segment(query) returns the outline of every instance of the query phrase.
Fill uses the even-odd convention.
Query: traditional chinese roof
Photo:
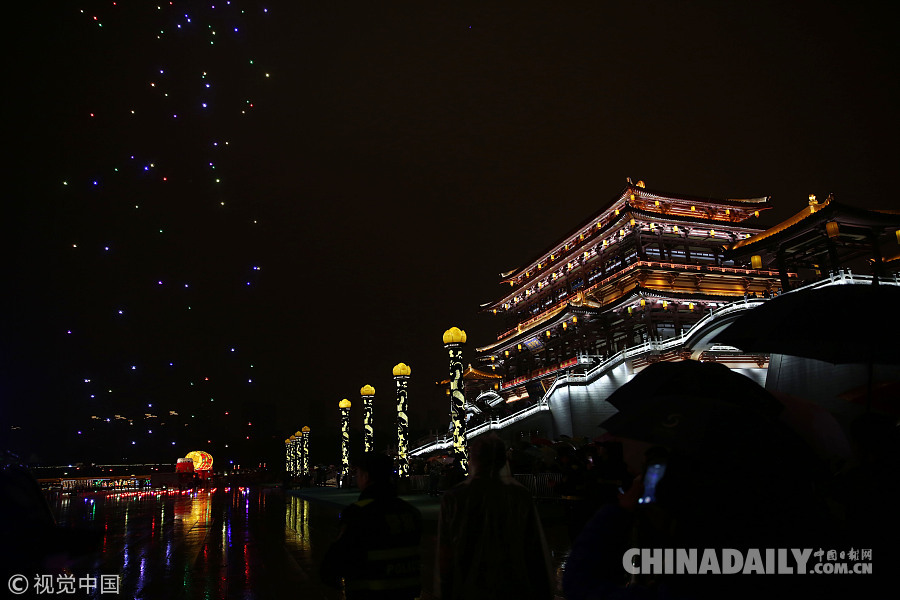
[[[498,380],[502,379],[502,376],[497,374],[491,373],[474,368],[469,364],[462,374],[464,381],[479,380]],[[446,379],[435,383],[438,385],[446,385],[450,383],[450,379]]]
[[[699,292],[681,292],[651,288],[637,285],[615,301],[603,306],[602,309],[567,304],[549,318],[531,323],[518,329],[513,335],[503,338],[494,343],[475,349],[480,353],[496,353],[515,346],[524,341],[544,334],[544,332],[576,317],[604,312],[622,310],[638,302],[643,298],[663,300],[684,304],[690,302],[699,304],[703,303],[716,302],[726,303],[735,301],[738,295],[714,294]]]
[[[758,248],[774,247],[783,242],[806,234],[829,221],[835,221],[841,224],[866,228],[874,226],[900,227],[900,212],[896,211],[863,209],[837,202],[830,195],[824,202],[811,204],[788,219],[758,234],[731,244],[730,249],[733,254],[746,254],[754,251]]]
[[[770,208],[769,197],[764,197],[740,200],[730,199],[723,200],[665,193],[629,184],[608,205],[556,243],[528,262],[524,267],[501,273],[501,283],[510,283],[512,289],[500,299],[482,304],[482,310],[496,309],[518,294],[520,286],[527,283],[528,279],[542,269],[558,268],[599,244],[605,238],[624,227],[632,219],[663,225],[678,226],[687,229],[712,229],[728,233],[733,239],[723,241],[723,248],[737,237],[762,231],[740,223],[749,216]]]
[[[709,219],[717,223],[728,222],[737,222],[758,211],[770,209],[770,196],[746,199],[712,199],[647,189],[630,183],[604,207],[582,223],[559,241],[541,253],[525,267],[513,270],[501,275],[504,280],[529,269],[530,264],[535,264],[551,254],[567,252],[564,249],[567,244],[572,246],[578,243],[582,234],[592,234],[598,223],[608,223],[618,210],[620,215],[629,207],[636,208],[654,214],[658,217],[679,215],[691,219]],[[735,209],[733,214],[726,214],[730,209]]]
[[[589,313],[595,314],[600,313],[597,309],[569,304],[565,304],[543,318],[523,326],[511,337],[505,337],[497,342],[483,347],[475,348],[479,352],[485,352],[493,349],[504,348],[517,343],[524,338],[528,338],[541,334],[545,331],[572,319],[572,317],[579,317]]]
[[[655,261],[636,261],[626,266],[610,273],[602,280],[590,283],[587,287],[573,292],[536,316],[528,319],[519,325],[529,325],[534,322],[552,317],[568,303],[578,305],[586,301],[591,302],[586,296],[598,288],[611,282],[622,279],[628,273],[636,269],[657,269],[674,272],[686,272],[690,271],[726,274],[727,273],[745,276],[755,275],[764,276],[778,276],[777,272],[773,272],[730,267],[720,267],[711,265],[686,263],[654,260]],[[506,302],[512,302],[515,296],[522,293],[520,288],[491,305],[500,306]],[[728,248],[724,243],[721,248]]]

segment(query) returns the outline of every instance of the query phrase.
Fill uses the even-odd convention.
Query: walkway
[[[276,600],[298,596],[310,600],[339,600],[342,593],[319,583],[318,570],[322,557],[339,532],[339,511],[357,499],[359,491],[330,488],[311,488],[284,492],[279,488],[220,489],[193,493],[150,492],[125,494],[98,493],[55,496],[51,506],[61,526],[95,529],[103,533],[101,551],[71,561],[65,566],[76,578],[120,574],[119,598],[179,600],[209,599]],[[423,516],[423,600],[432,598],[439,499],[420,494],[403,496],[420,510]],[[559,568],[569,547],[565,524],[559,504],[538,504],[555,565]],[[77,596],[100,599],[115,597],[95,590],[91,595],[80,589]],[[37,573],[27,573],[32,582]]]
[[[434,568],[436,564],[437,524],[440,509],[440,497],[431,497],[425,494],[409,494],[400,497],[417,507],[422,515],[424,528],[421,548],[423,575],[423,587],[422,600],[433,600]],[[565,558],[570,548],[568,532],[562,507],[558,502],[539,502],[538,507],[550,551],[551,557],[559,583]],[[290,490],[287,494],[310,504],[329,505],[339,510],[356,501],[360,493],[357,489],[343,490],[335,488],[319,487]],[[295,527],[298,536],[302,537],[302,528]],[[558,592],[557,599],[562,600],[561,592]]]

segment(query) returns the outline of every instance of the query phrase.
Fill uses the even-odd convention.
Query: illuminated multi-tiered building
[[[835,202],[831,197],[821,204],[811,195],[809,206],[785,221],[767,229],[755,226],[757,217],[770,207],[769,198],[709,199],[652,190],[630,180],[623,190],[589,219],[517,269],[501,274],[504,295],[481,307],[501,320],[496,342],[477,348],[481,370],[469,369],[488,384],[466,392],[469,438],[494,430],[503,430],[504,437],[533,436],[555,438],[563,436],[595,437],[599,424],[617,411],[606,399],[640,370],[653,362],[691,359],[720,362],[771,389],[780,389],[788,378],[780,367],[773,383],[766,378],[773,356],[747,353],[716,341],[720,333],[740,314],[764,303],[766,299],[802,286],[882,282],[900,286],[900,212],[861,209]],[[451,442],[445,435],[413,450],[413,456],[449,450]],[[499,380],[486,377],[487,372],[499,375]],[[808,378],[799,383],[809,387]]]
[[[782,286],[778,271],[737,266],[724,255],[726,247],[763,231],[753,225],[760,212],[770,208],[769,197],[715,200],[648,190],[642,182],[629,182],[621,193],[591,218],[518,269],[501,275],[506,294],[481,308],[500,316],[504,324],[496,342],[478,349],[482,361],[504,375],[502,387],[510,397],[519,398],[544,392],[559,371],[596,361],[647,340],[664,340],[682,334],[713,308],[749,296],[767,297],[778,292]]]
[[[482,368],[503,377],[499,387],[466,400],[490,408],[484,427],[507,428],[511,414],[527,420],[521,427],[551,435],[578,433],[580,416],[586,418],[594,429],[605,410],[596,389],[597,381],[586,379],[575,387],[572,377],[601,372],[596,368],[633,347],[669,348],[670,357],[653,350],[620,365],[630,373],[652,360],[686,358],[684,347],[664,342],[676,340],[714,310],[740,299],[769,297],[780,292],[784,280],[778,271],[735,262],[725,254],[730,246],[764,231],[754,225],[761,212],[770,209],[770,198],[730,199],[701,198],[647,189],[643,182],[629,182],[621,192],[589,219],[519,268],[500,275],[505,293],[495,301],[482,305],[482,309],[498,316],[502,326],[496,342],[477,349]],[[728,349],[719,356],[714,346],[705,346],[694,358],[720,360],[735,368],[764,368],[766,356],[745,356]],[[613,363],[602,369],[610,386],[617,386]],[[566,379],[566,399],[551,387]],[[575,414],[587,406],[601,407],[600,413]],[[576,399],[579,394],[589,395],[593,400]],[[535,411],[521,412],[531,404]]]

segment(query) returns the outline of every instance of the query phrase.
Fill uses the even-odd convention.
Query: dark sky
[[[897,50],[886,5],[872,2],[516,2],[504,3],[238,2],[224,3],[48,2],[9,22],[13,30],[7,75],[8,187],[4,204],[9,275],[0,333],[0,397],[4,446],[44,460],[171,460],[193,449],[208,449],[220,460],[252,461],[281,452],[283,438],[306,424],[312,428],[314,462],[338,460],[338,401],[352,400],[354,427],[361,429],[360,386],[376,386],[378,448],[394,442],[392,365],[403,360],[412,366],[411,424],[414,435],[446,424],[445,399],[433,384],[448,372],[440,334],[454,324],[469,332],[466,361],[500,329],[477,305],[499,296],[498,273],[519,266],[611,200],[630,176],[655,189],[712,197],[773,196],[770,224],[802,209],[810,193],[869,208],[899,208],[890,180],[897,168]],[[134,421],[96,421],[119,414]]]

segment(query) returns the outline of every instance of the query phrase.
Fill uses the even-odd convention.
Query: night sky
[[[449,372],[441,333],[455,324],[468,332],[465,362],[501,328],[477,307],[501,294],[498,273],[520,266],[610,201],[630,177],[654,189],[716,198],[772,195],[774,205],[761,224],[772,224],[802,209],[809,193],[868,208],[900,208],[892,181],[897,169],[897,48],[885,2],[524,2],[494,3],[250,2],[38,2],[7,21],[6,102],[7,185],[3,197],[7,269],[0,334],[0,418],[3,446],[38,461],[171,461],[195,449],[209,450],[219,460],[255,464],[283,454],[283,440],[304,425],[310,426],[312,462],[339,461],[339,400],[350,399],[355,435],[362,436],[361,385],[376,387],[376,446],[395,444],[393,364],[411,365],[410,421],[413,438],[447,425],[448,400],[434,384]]]

